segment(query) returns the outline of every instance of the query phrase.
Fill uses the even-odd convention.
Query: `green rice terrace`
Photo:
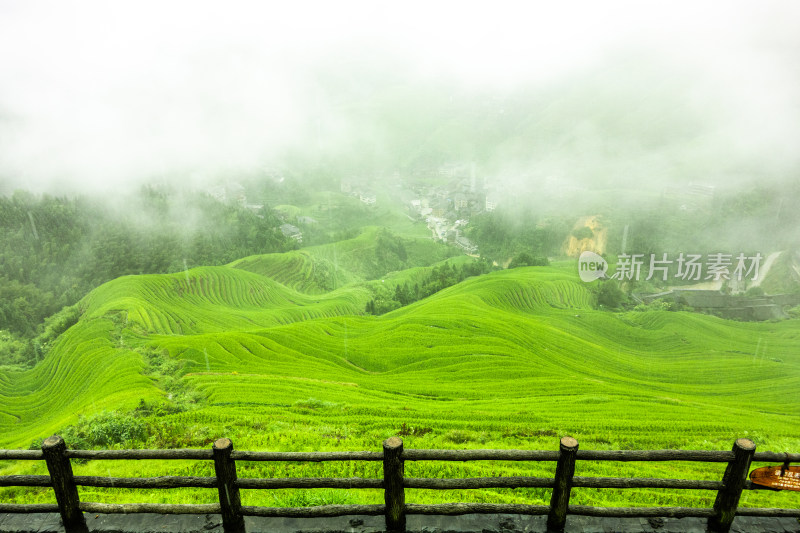
[[[759,451],[800,451],[800,319],[746,324],[688,312],[651,311],[618,313],[595,310],[596,288],[578,279],[574,261],[499,271],[473,277],[379,316],[364,313],[369,301],[401,284],[417,284],[437,268],[461,267],[475,261],[424,239],[408,239],[402,254],[376,256],[379,231],[372,228],[351,240],[284,253],[244,258],[226,266],[194,268],[177,274],[126,276],[102,285],[79,302],[80,319],[56,340],[45,359],[30,371],[0,371],[0,448],[37,448],[43,439],[57,432],[74,448],[209,448],[216,437],[230,437],[238,450],[302,451],[379,450],[381,440],[400,434],[407,448],[557,449],[561,436],[576,437],[582,449],[682,449],[729,450],[736,437],[752,438]],[[715,491],[635,490],[575,488],[571,504],[712,507]],[[581,461],[575,475],[720,480],[725,463],[625,463]],[[406,463],[407,477],[553,476],[554,463],[472,461]],[[243,505],[287,506],[382,503],[381,490],[295,489],[278,491],[242,491]],[[380,477],[380,464],[367,462],[301,463],[240,463],[239,477]],[[209,461],[73,461],[76,475],[148,476],[171,475],[215,475]],[[405,496],[410,503],[474,502],[548,504],[551,489],[411,490]],[[83,487],[81,500],[103,502],[214,503],[218,493],[211,489],[138,490]],[[0,500],[11,503],[54,503],[51,488],[2,488]],[[794,494],[745,490],[740,506],[794,507]],[[3,461],[0,474],[47,474],[44,463]]]

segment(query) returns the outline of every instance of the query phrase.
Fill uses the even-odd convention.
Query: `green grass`
[[[425,223],[409,219],[405,207],[397,201],[398,189],[390,185],[377,182],[370,185],[376,196],[376,204],[372,206],[365,206],[359,199],[342,193],[329,191],[320,191],[312,194],[311,200],[302,210],[304,214],[318,220],[321,228],[338,229],[344,229],[374,226],[391,228],[393,232],[407,238],[430,238],[431,234]]]
[[[374,227],[390,228],[395,233],[405,238],[419,238],[431,240],[431,233],[424,222],[410,218],[407,209],[398,199],[399,189],[395,186],[378,182],[369,185],[376,195],[377,203],[372,206],[364,205],[358,198],[337,191],[321,190],[308,193],[310,197],[301,205],[279,205],[273,208],[293,223],[297,216],[307,216],[316,220],[315,229],[331,234],[353,228]]]
[[[235,261],[228,266],[262,275],[299,291],[311,294],[320,294],[336,288],[385,276],[389,271],[398,272],[396,268],[385,267],[397,267],[403,271],[428,266],[455,255],[457,264],[471,259],[460,255],[455,249],[438,244],[427,238],[402,238],[377,227],[366,227],[359,235],[351,239],[334,243],[308,247],[293,252],[251,256]],[[393,261],[381,260],[376,249],[381,235],[397,238],[403,243],[405,258],[388,257]]]
[[[556,449],[561,435],[577,437],[582,449],[730,449],[735,437],[752,437],[760,450],[800,451],[800,396],[800,321],[741,323],[698,314],[659,311],[619,313],[595,311],[589,286],[578,281],[572,262],[502,271],[467,280],[423,300],[379,317],[362,314],[372,281],[365,281],[375,229],[351,240],[338,244],[336,259],[346,266],[336,290],[324,290],[313,276],[318,264],[333,261],[333,244],[285,254],[249,257],[225,267],[196,268],[181,274],[121,277],[95,290],[81,302],[82,319],[60,337],[44,362],[28,372],[0,372],[0,446],[21,447],[76,422],[79,414],[133,408],[140,400],[163,401],[168,394],[146,370],[145,351],[164,352],[181,363],[182,384],[205,398],[197,407],[148,421],[156,428],[171,428],[175,446],[207,447],[215,437],[230,436],[239,450],[379,450],[381,440],[403,431],[406,448],[501,448]],[[576,489],[574,504],[711,506],[715,493],[702,491]],[[406,475],[439,477],[532,475],[551,476],[555,465],[548,463],[471,462],[408,462]],[[687,463],[643,464],[578,462],[577,475],[626,476],[720,479],[724,465]],[[239,476],[380,476],[378,463],[239,463]],[[247,505],[303,505],[327,503],[381,503],[381,491],[290,490],[243,492]],[[93,461],[75,466],[76,475],[212,475],[210,463],[152,461],[135,463]],[[466,491],[409,491],[408,502],[470,501],[548,503],[549,489],[491,490]],[[82,488],[83,500],[113,502],[213,502],[216,492],[203,490],[139,491]],[[797,506],[796,494],[747,492],[741,505],[787,507]],[[2,501],[48,502],[53,499],[50,491],[12,488],[0,491]],[[43,473],[43,464],[3,462],[0,474]],[[384,275],[389,283],[415,280],[431,268],[430,264]],[[408,263],[422,262],[427,243],[408,244]],[[120,446],[154,446],[155,439]]]

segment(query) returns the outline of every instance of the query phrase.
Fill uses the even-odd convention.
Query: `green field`
[[[381,266],[374,251],[378,230],[369,230],[351,241],[244,259],[227,266],[195,268],[178,274],[121,277],[98,288],[81,300],[82,318],[56,341],[45,360],[29,372],[0,371],[0,447],[21,448],[79,422],[79,416],[113,411],[125,413],[145,403],[181,404],[182,409],[143,415],[149,434],[114,447],[209,446],[214,438],[230,436],[238,449],[299,451],[328,450],[379,450],[382,439],[402,433],[406,448],[497,448],[556,449],[561,435],[577,437],[582,449],[729,449],[737,436],[753,438],[760,451],[799,451],[800,439],[800,320],[746,324],[693,313],[658,311],[615,313],[594,310],[591,286],[579,282],[573,262],[495,272],[468,280],[384,316],[366,316],[363,309],[377,286],[415,280],[440,261],[466,262],[422,238],[406,242],[404,270],[371,277]],[[574,489],[573,504],[711,506],[715,494],[709,491]],[[576,475],[630,476],[719,479],[725,465],[684,463],[643,464],[579,462]],[[407,463],[406,475],[417,477],[552,475],[554,464],[486,462],[462,463]],[[243,491],[245,505],[297,505],[383,502],[380,491],[320,490]],[[378,463],[277,464],[239,463],[239,477],[302,476],[379,476]],[[503,503],[549,503],[549,489],[484,490],[464,491],[408,490],[407,502],[481,501]],[[73,466],[77,475],[212,475],[212,464],[152,462],[90,462]],[[180,489],[165,491],[83,489],[82,500],[108,502],[214,502],[216,490]],[[744,506],[795,507],[797,494],[749,492],[741,498]],[[0,500],[10,502],[54,502],[51,490],[4,488]],[[2,462],[2,474],[44,473],[44,464]]]

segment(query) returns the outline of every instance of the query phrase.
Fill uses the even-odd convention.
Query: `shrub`
[[[549,266],[549,261],[547,257],[535,257],[523,251],[512,259],[508,266],[509,269],[513,268],[529,266]]]
[[[433,429],[429,427],[415,426],[409,426],[404,422],[403,422],[400,429],[397,433],[398,436],[423,436],[433,431]]]
[[[304,400],[297,400],[293,405],[294,407],[304,409],[312,409],[327,408],[336,406],[338,404],[331,402],[319,400],[311,397]]]
[[[452,430],[443,436],[445,440],[456,444],[463,444],[475,440],[474,436],[470,433],[466,431],[458,430]]]
[[[637,305],[634,309],[634,311],[644,312],[645,311],[671,311],[676,310],[674,304],[671,302],[666,301],[662,299],[656,299],[648,304],[642,303]]]
[[[45,320],[45,328],[43,334],[39,336],[38,340],[43,346],[53,342],[56,338],[78,322],[81,314],[78,304],[65,307],[58,312]]]
[[[96,447],[107,447],[114,445],[146,440],[148,434],[146,422],[132,415],[133,414],[104,411],[87,417],[81,416],[76,425],[65,428],[61,433],[68,445],[73,448]]]
[[[602,283],[598,291],[598,304],[605,307],[613,309],[619,308],[627,300],[627,296],[625,294],[619,287],[615,280],[609,280]]]

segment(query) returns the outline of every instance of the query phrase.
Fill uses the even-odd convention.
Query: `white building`
[[[365,204],[371,206],[376,204],[376,194],[369,192],[360,192],[359,197],[360,201]]]
[[[284,236],[289,237],[300,243],[302,242],[302,233],[300,229],[293,225],[287,223],[280,226],[280,229]]]

